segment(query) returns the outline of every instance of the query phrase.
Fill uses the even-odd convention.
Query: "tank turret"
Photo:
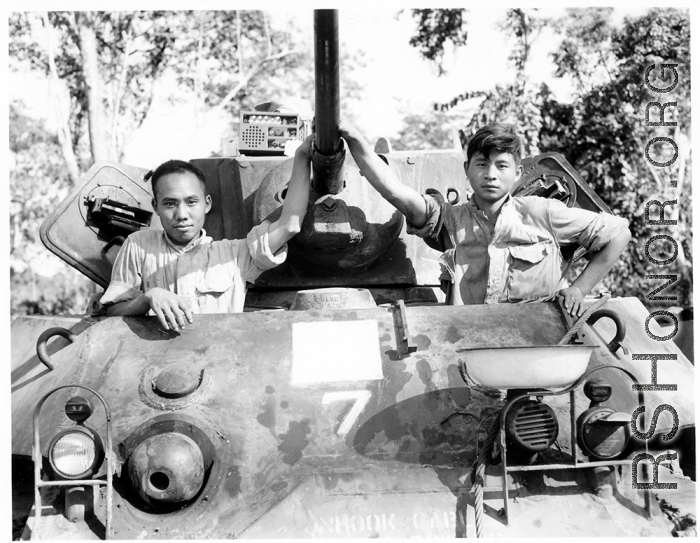
[[[315,288],[368,288],[379,301],[412,300],[442,302],[439,255],[420,239],[406,234],[404,217],[366,181],[346,149],[338,130],[341,106],[338,13],[334,10],[314,11],[315,111],[311,193],[301,232],[290,241],[287,262],[263,274],[248,292],[247,307],[291,307],[296,290]],[[239,151],[231,156],[191,160],[204,171],[208,188],[213,197],[213,206],[205,221],[205,229],[215,240],[244,238],[250,229],[264,220],[275,220],[281,211],[294,160],[281,153],[285,139],[302,139],[311,127],[302,126],[300,113],[287,110],[282,113],[241,114]],[[103,164],[94,166],[42,227],[42,237],[47,247],[102,286],[108,285],[112,263],[121,243],[130,232],[143,228],[159,228],[157,216],[152,214],[150,185],[143,170],[123,165]],[[456,201],[470,192],[463,170],[464,156],[461,149],[393,152],[387,144],[375,148],[400,180],[420,193],[433,188]],[[561,155],[551,154],[523,160],[526,172],[516,189],[525,194],[542,194],[593,210],[609,210],[587,186]],[[267,109],[280,107],[273,101],[266,104]]]
[[[363,180],[358,168],[350,161],[346,161],[346,153],[337,128],[340,118],[338,22],[336,10],[317,10],[314,17],[315,43],[316,109],[314,143],[312,155],[313,173],[309,207],[301,233],[290,242],[290,263],[306,276],[316,276],[321,283],[324,276],[335,273],[350,274],[368,267],[381,257],[398,238],[403,224],[403,216],[384,200]],[[272,194],[284,194],[284,187],[290,178],[291,164],[287,162],[272,170],[263,180],[256,196],[254,223],[274,216],[280,206],[279,199],[271,198]]]

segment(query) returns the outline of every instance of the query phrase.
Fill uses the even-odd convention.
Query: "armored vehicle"
[[[440,253],[406,232],[403,217],[373,190],[346,151],[337,130],[339,100],[337,12],[321,9],[315,13],[316,99],[312,192],[301,233],[290,242],[287,262],[265,273],[248,291],[244,313],[199,315],[181,332],[162,329],[155,317],[20,317],[12,325],[12,453],[17,462],[32,457],[32,472],[15,490],[27,489],[31,508],[23,539],[314,538],[517,536],[663,536],[688,527],[669,520],[668,505],[693,510],[695,484],[678,470],[678,455],[669,453],[694,426],[693,370],[674,343],[652,341],[644,330],[649,313],[637,299],[588,300],[595,310],[588,324],[574,324],[558,303],[447,306],[440,284]],[[145,170],[120,164],[96,164],[44,224],[41,237],[49,248],[105,288],[117,250],[131,231],[159,227]],[[293,161],[282,153],[286,141],[301,137],[308,127],[294,111],[242,112],[239,151],[235,156],[192,160],[204,171],[214,204],[204,228],[215,239],[243,238],[251,227],[280,212]],[[394,151],[382,140],[375,149],[405,183],[420,192],[433,188],[453,202],[468,195],[461,150]],[[560,198],[570,206],[608,210],[560,154],[546,154],[524,160],[525,174],[514,192]],[[648,360],[633,360],[634,353],[658,353],[658,381],[677,385],[673,393],[634,389],[632,385],[656,382],[657,370]],[[644,439],[636,435],[633,420],[645,431],[655,407],[672,403],[679,418],[675,427],[666,413]],[[677,487],[659,491],[653,481]],[[675,434],[675,441],[660,442],[661,435]]]

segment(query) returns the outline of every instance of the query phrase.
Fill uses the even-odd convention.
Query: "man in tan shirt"
[[[359,132],[343,121],[339,129],[362,173],[373,187],[407,218],[407,233],[425,237],[437,237],[441,223],[445,225],[454,249],[445,254],[445,263],[454,283],[453,298],[449,301],[455,305],[512,302],[521,303],[543,301],[560,296],[571,315],[580,316],[584,310],[584,296],[590,292],[611,268],[630,240],[628,220],[605,213],[596,213],[576,208],[568,208],[561,202],[534,196],[512,197],[509,192],[522,174],[520,139],[511,125],[491,124],[481,128],[469,141],[464,169],[474,193],[466,203],[441,205],[430,195],[423,196],[399,180],[373,150]],[[589,263],[569,286],[563,278],[564,269],[560,247],[575,243],[589,252]]]
[[[307,208],[310,180],[310,135],[296,151],[291,179],[280,218],[272,223],[266,221],[252,229],[245,240],[229,240],[213,241],[203,229],[205,217],[211,208],[211,197],[206,191],[203,173],[191,163],[180,161],[168,161],[157,168],[152,176],[153,206],[163,226],[163,231],[148,229],[131,234],[122,247],[113,267],[111,281],[100,301],[109,315],[144,315],[152,311],[165,329],[180,329],[193,321],[193,314],[239,312],[243,310],[247,282],[252,282],[264,271],[283,263],[286,257],[286,242],[299,231]]]

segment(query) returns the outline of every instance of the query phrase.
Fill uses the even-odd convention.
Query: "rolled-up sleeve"
[[[270,224],[267,220],[254,227],[249,233],[246,239],[245,243],[239,244],[238,265],[242,278],[248,282],[254,282],[260,274],[281,264],[286,260],[287,254],[287,244],[284,244],[277,252],[273,254],[269,245],[269,230]]]
[[[423,238],[430,237],[436,238],[439,233],[437,227],[440,223],[440,218],[441,208],[439,203],[432,197],[428,195],[423,195],[426,205],[426,212],[428,217],[426,222],[423,226],[419,228],[410,223],[408,220],[406,221],[407,229],[407,233]]]
[[[113,266],[110,284],[100,300],[101,305],[105,305],[128,301],[136,298],[142,294],[141,288],[142,282],[141,266],[143,260],[142,249],[132,239],[127,238],[120,250]]]
[[[598,251],[629,226],[628,220],[603,212],[597,213],[577,208],[568,208],[563,203],[553,200],[548,200],[548,208],[551,227],[560,245],[576,244],[591,252]]]

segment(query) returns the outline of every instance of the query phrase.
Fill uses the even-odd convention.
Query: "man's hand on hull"
[[[562,289],[558,293],[558,297],[562,297],[565,309],[573,316],[579,317],[583,314],[584,310],[583,304],[584,298],[583,294],[579,288],[572,286]]]
[[[161,324],[166,330],[170,329],[174,330],[183,329],[185,325],[185,320],[191,324],[193,321],[192,313],[186,301],[179,296],[165,289],[156,287],[146,291],[145,296],[148,300],[151,308],[159,320]]]

